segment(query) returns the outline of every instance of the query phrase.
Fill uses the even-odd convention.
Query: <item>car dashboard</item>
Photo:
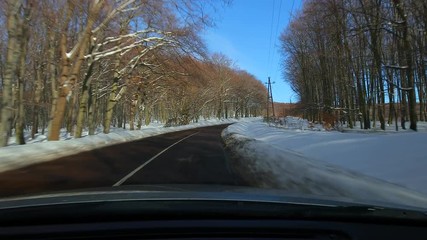
[[[51,195],[47,196],[5,200],[0,202],[0,239],[425,239],[427,235],[427,217],[424,211],[353,204],[349,205],[330,201],[290,198],[271,198],[266,195],[258,196],[243,194],[217,194],[211,193],[118,191],[113,193],[92,192],[85,194]]]

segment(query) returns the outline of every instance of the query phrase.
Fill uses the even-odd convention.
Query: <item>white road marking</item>
[[[195,135],[199,133],[200,132],[196,132],[184,138],[183,138],[169,146],[151,158],[147,161],[131,172],[123,178],[114,184],[113,187],[115,186],[119,186],[125,182],[128,179],[133,176],[133,175],[144,167],[159,156],[177,144],[189,138],[190,137]]]

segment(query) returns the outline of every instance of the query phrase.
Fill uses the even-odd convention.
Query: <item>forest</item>
[[[346,122],[351,127],[355,127],[357,121],[363,129],[375,128],[378,121],[380,129],[385,129],[387,124],[394,126],[397,131],[399,127],[406,130],[408,121],[410,129],[417,131],[417,121],[427,121],[426,107],[427,75],[426,69],[427,55],[427,1],[413,0],[305,0],[301,10],[293,18],[289,26],[280,36],[281,52],[283,59],[283,74],[299,98],[299,108],[305,118],[314,121],[338,120]]]
[[[82,137],[84,130],[93,135],[99,127],[105,133],[109,133],[112,127],[140,129],[154,121],[163,123],[167,126],[184,125],[201,119],[258,116],[262,114],[266,104],[267,91],[264,85],[251,74],[241,69],[227,56],[221,53],[209,53],[203,38],[204,30],[214,26],[217,13],[230,3],[226,0],[219,1],[177,0],[107,0],[103,1],[89,0],[9,0],[0,2],[0,99],[0,146],[6,146],[10,136],[16,136],[16,143],[25,144],[25,132],[33,137],[38,133],[47,134],[49,141],[59,140],[62,129],[76,138]]]

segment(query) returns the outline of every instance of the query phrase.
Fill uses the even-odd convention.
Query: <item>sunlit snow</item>
[[[237,123],[230,126],[222,133],[228,146],[242,156],[241,165],[249,166],[247,171],[253,173],[251,177],[255,179],[260,176],[258,184],[264,187],[280,188],[292,191],[314,194],[338,196],[361,200],[369,199],[383,201],[400,202],[417,205],[421,203],[427,206],[427,198],[423,200],[423,195],[427,196],[427,152],[425,148],[427,141],[427,132],[402,131],[398,132],[382,132],[360,133],[356,132],[346,133],[335,131],[326,131],[317,126],[317,131],[308,130],[304,124],[299,124],[297,128],[279,128],[259,121],[255,122]],[[419,129],[426,129],[422,124]]]

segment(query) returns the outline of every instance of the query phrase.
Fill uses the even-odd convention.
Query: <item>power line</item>
[[[267,63],[268,67],[268,74],[270,74],[271,66],[270,68],[271,62],[271,54],[272,42],[273,26],[274,19],[275,7],[275,0],[273,2],[271,18],[270,27],[270,35],[269,44],[268,59]]]
[[[291,8],[290,17],[288,20],[288,26],[290,22],[290,21],[293,16],[293,11],[295,0],[293,0]]]
[[[275,62],[274,60],[275,54],[277,50],[277,41],[279,37],[279,29],[281,14],[281,10],[283,1],[281,0],[280,0],[279,4],[277,17],[276,21],[276,25],[274,37],[273,46],[272,45],[272,41],[273,27],[275,14],[275,0],[274,0],[273,5],[272,16],[270,30],[269,55],[268,53],[268,80],[269,84],[268,89],[268,95],[269,100],[267,104],[269,105],[269,101],[271,101],[272,106],[273,104],[272,91],[270,80],[270,75],[273,69],[277,68],[276,69],[273,74],[274,76],[273,80],[277,79],[277,74],[280,70],[280,66],[279,62]],[[287,26],[289,25],[293,15],[294,6],[295,4],[295,0],[292,1],[292,2],[290,14],[286,27]],[[270,107],[267,107],[267,116],[268,114],[268,108]],[[275,67],[271,67],[274,63]],[[273,53],[270,52],[273,50]],[[273,111],[273,115],[274,117],[274,113]]]
[[[273,55],[272,57],[274,63],[274,57],[277,50],[276,47],[277,47],[276,43],[277,45],[278,32],[280,20],[281,14],[282,0],[280,0],[279,7],[279,13],[277,19],[275,35],[275,38],[273,48]],[[274,79],[276,79],[277,75],[278,66],[276,63],[277,67],[276,65],[276,71],[274,73]],[[274,67],[273,68],[274,70]]]
[[[279,11],[277,21],[275,35],[276,37],[275,41],[277,41],[278,30],[280,21],[281,14],[282,0],[280,0],[279,7]]]
[[[276,31],[276,35],[274,47],[274,51],[278,51],[276,50],[277,46],[277,39],[279,38],[278,33],[279,22],[280,14],[277,20]],[[290,16],[288,19],[287,25],[285,26],[289,26],[289,25],[293,16],[293,11],[295,3],[295,0],[293,0],[292,3],[291,7]],[[279,72],[280,71],[279,66],[280,68],[280,64],[277,64],[276,67],[275,76],[274,74],[274,78],[275,80],[277,76],[277,72]],[[280,5],[282,2],[281,0]],[[281,9],[280,7],[279,9]]]

